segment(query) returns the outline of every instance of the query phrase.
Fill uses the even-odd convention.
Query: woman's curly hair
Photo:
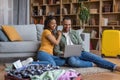
[[[44,29],[49,29],[48,23],[49,24],[51,20],[56,20],[56,18],[55,17],[50,15],[51,16],[47,16],[44,23]]]

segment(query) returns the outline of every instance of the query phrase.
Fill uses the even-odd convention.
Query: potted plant
[[[90,14],[89,9],[85,6],[83,2],[82,1],[84,0],[80,1],[82,0],[78,0],[79,6],[79,10],[78,8],[79,13],[78,13],[80,21],[80,27],[83,29],[85,29],[85,24],[87,24],[90,18]]]

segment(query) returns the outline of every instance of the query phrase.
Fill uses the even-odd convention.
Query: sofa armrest
[[[81,33],[80,35],[83,40],[83,47],[85,51],[90,52],[90,33]]]

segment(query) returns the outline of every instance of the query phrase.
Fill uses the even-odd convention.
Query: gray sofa
[[[38,49],[40,45],[40,40],[41,34],[43,30],[43,28],[44,26],[39,24],[35,25],[36,24],[32,24],[28,25],[13,25],[22,38],[24,40],[22,41],[16,41],[12,42],[10,41],[4,42],[0,42],[0,58],[16,57],[26,57],[35,56]],[[88,51],[89,51],[89,34],[87,34],[83,33],[85,34],[84,39],[85,45],[86,43],[85,50]],[[79,30],[76,31],[80,32]],[[60,26],[59,27],[60,29]]]
[[[43,30],[43,25],[39,25],[38,23],[38,25],[32,24],[28,25],[13,25],[14,28],[15,26],[15,28],[20,35],[22,37],[23,41],[16,41],[12,42],[10,41],[4,42],[0,42],[0,58],[16,57],[26,57],[33,56],[35,55],[37,50],[38,50],[40,42],[40,37]]]

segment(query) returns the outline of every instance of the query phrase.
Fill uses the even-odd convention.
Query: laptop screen
[[[67,45],[65,46],[64,57],[76,56],[80,56],[80,54],[83,50],[82,46],[80,45]]]

